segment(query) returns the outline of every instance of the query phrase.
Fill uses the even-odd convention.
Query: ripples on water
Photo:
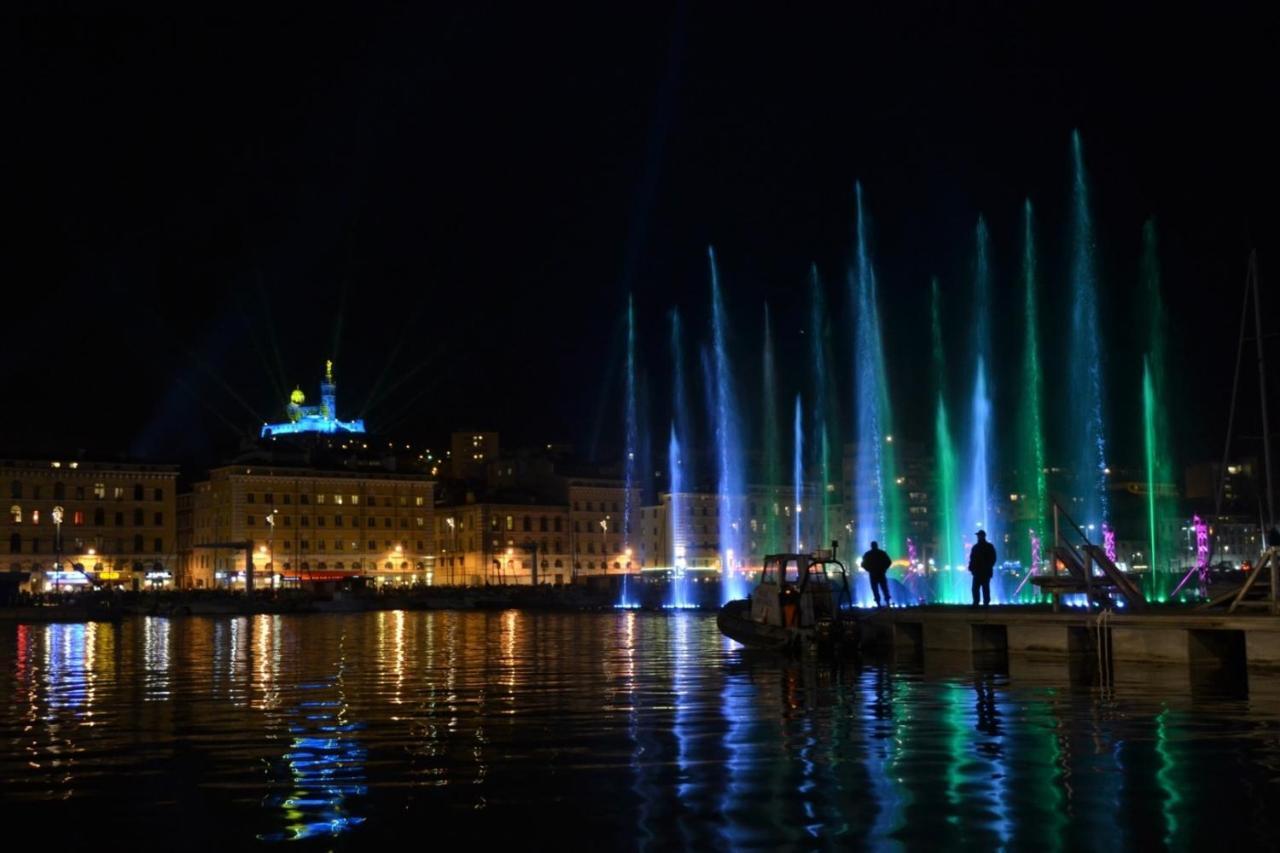
[[[695,614],[537,615],[509,613],[403,613],[216,619],[0,627],[0,799],[11,826],[32,826],[53,847],[225,848],[309,839],[336,848],[392,843],[485,849],[492,842],[573,848],[703,849],[901,847],[1083,849],[1220,846],[1231,839],[1274,847],[1280,803],[1277,697],[1269,679],[1253,678],[1248,699],[1200,698],[1168,672],[1119,685],[1112,694],[1070,685],[1067,666],[1014,667],[1014,678],[947,659],[832,665],[748,653],[719,637],[712,618]]]

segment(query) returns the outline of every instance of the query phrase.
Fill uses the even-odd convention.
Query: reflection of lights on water
[[[143,617],[143,632],[145,671],[144,682],[144,701],[164,701],[170,699],[169,678],[171,664],[170,643],[170,619],[155,617]]]
[[[350,814],[347,802],[349,798],[368,794],[364,768],[368,754],[353,735],[364,726],[345,719],[347,705],[339,692],[339,698],[319,697],[298,702],[293,713],[294,719],[289,726],[291,741],[290,750],[282,757],[287,764],[293,789],[289,794],[269,797],[264,805],[281,809],[286,820],[283,831],[258,836],[263,841],[289,841],[325,836],[336,836],[363,823],[366,818]],[[301,684],[298,689],[304,691],[341,691],[341,671],[332,680]]]
[[[86,666],[88,626],[84,623],[53,623],[45,628],[45,644],[44,665],[47,676],[47,702],[50,710],[80,708],[88,698],[87,684],[91,675]]]

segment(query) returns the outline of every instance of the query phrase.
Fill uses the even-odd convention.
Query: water
[[[840,416],[837,408],[838,398],[829,366],[832,362],[830,326],[827,317],[823,285],[815,265],[811,265],[811,318],[810,341],[813,387],[812,391],[815,438],[816,469],[821,495],[820,543],[824,547],[832,541],[831,517],[832,513],[833,459],[832,436],[839,435]]]
[[[852,298],[856,313],[856,330],[854,350],[855,469],[851,491],[854,501],[854,552],[867,547],[871,541],[878,541],[894,560],[905,554],[905,531],[902,496],[897,482],[890,397],[879,313],[876,278],[870,255],[867,221],[862,199],[862,189],[860,184],[855,186],[856,205],[856,239],[855,262],[850,273]],[[858,596],[870,601],[869,584],[860,581],[859,587],[869,587]]]
[[[1032,206],[1028,199],[1024,204],[1024,230],[1022,271],[1024,291],[1024,352],[1018,437],[1019,500],[1020,510],[1014,516],[1027,531],[1026,546],[1021,554],[1029,571],[1024,578],[1025,600],[1036,597],[1034,588],[1026,585],[1025,581],[1041,564],[1042,544],[1046,540],[1048,505],[1043,424],[1043,375],[1041,370],[1039,336],[1038,284]]]
[[[748,653],[720,637],[710,616],[645,614],[537,615],[506,613],[399,612],[322,616],[127,621],[118,625],[4,626],[0,631],[0,799],[7,815],[36,830],[42,846],[237,849],[303,834],[328,848],[363,848],[416,837],[445,849],[505,844],[606,849],[828,849],[908,847],[1082,849],[1221,848],[1231,843],[1273,845],[1280,814],[1268,804],[1280,779],[1280,696],[1261,678],[1248,699],[1172,688],[1146,666],[1108,695],[1074,684],[1068,666],[1009,663],[1013,677],[941,655],[914,661],[831,664]]]
[[[634,605],[630,582],[633,552],[632,544],[634,504],[639,483],[636,470],[639,435],[637,408],[636,376],[637,372],[635,351],[636,347],[635,313],[633,299],[629,296],[627,315],[627,339],[624,399],[625,456],[624,463],[624,480],[625,488],[623,522],[625,566],[628,571],[623,575],[620,591],[619,606],[629,607]]]
[[[964,602],[969,592],[964,576],[957,571],[961,557],[958,547],[960,537],[955,518],[957,479],[955,451],[946,406],[946,357],[942,338],[941,299],[938,281],[935,277],[931,284],[931,317],[933,370],[937,396],[934,428],[936,485],[938,500],[936,531],[937,541],[935,567],[943,572],[938,598],[943,602]]]
[[[671,539],[671,551],[673,562],[667,607],[684,608],[693,604],[688,586],[687,569],[688,522],[683,491],[683,459],[674,421],[670,435],[668,453],[670,472],[670,495],[668,522]]]
[[[762,481],[773,494],[783,482],[782,465],[783,450],[779,426],[781,411],[778,402],[776,364],[769,307],[766,302],[764,309],[764,327],[762,361],[763,386],[762,391]],[[770,554],[788,550],[787,533],[776,518],[772,524],[766,516],[761,539],[762,546],[761,553]]]
[[[741,510],[745,497],[745,451],[740,435],[740,423],[733,383],[728,341],[728,322],[721,294],[718,271],[714,250],[708,249],[712,290],[713,381],[707,381],[707,392],[712,401],[718,481],[718,528],[720,547],[722,597],[724,601],[746,597],[747,586],[739,569],[744,566],[748,552],[743,546],[745,535]]]
[[[965,503],[961,534],[962,540],[973,540],[978,529],[986,529],[989,541],[1001,542],[1000,531],[995,528],[997,520],[991,506],[993,488],[991,470],[995,457],[989,366],[991,359],[989,320],[990,281],[988,236],[985,223],[980,216],[976,228],[976,253],[973,301],[974,313],[972,343],[974,355],[974,385],[969,407],[969,453],[964,465],[968,480],[965,487]]]
[[[1149,552],[1146,557],[1154,583],[1155,598],[1163,600],[1178,580],[1174,567],[1177,556],[1177,540],[1179,521],[1176,497],[1176,478],[1173,473],[1168,395],[1169,387],[1166,378],[1166,326],[1161,289],[1155,223],[1149,219],[1143,227],[1143,253],[1141,273],[1149,329],[1146,353],[1143,360],[1143,442],[1147,486]]]
[[[803,552],[805,547],[803,541],[801,520],[804,489],[804,431],[801,396],[797,394],[795,399],[793,423],[793,500],[795,511],[794,515],[793,546],[796,552]],[[811,504],[810,512],[815,508]]]
[[[1074,425],[1070,431],[1071,452],[1076,462],[1078,510],[1072,513],[1079,524],[1098,530],[1108,521],[1106,482],[1107,463],[1103,411],[1101,330],[1097,292],[1096,249],[1080,135],[1077,131],[1072,134],[1073,162],[1073,206],[1071,280],[1071,309],[1072,325],[1068,411],[1061,413]]]

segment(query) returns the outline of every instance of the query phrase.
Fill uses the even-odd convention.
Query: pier
[[[1046,663],[1096,663],[1108,679],[1134,677],[1153,667],[1182,667],[1186,672],[1273,673],[1280,670],[1280,619],[1269,615],[1229,614],[1187,610],[1137,613],[1097,612],[1055,612],[1015,606],[975,610],[965,607],[925,607],[881,610],[863,622],[863,648],[890,649],[899,654],[955,658],[971,654],[973,662],[1004,659],[1011,673]]]

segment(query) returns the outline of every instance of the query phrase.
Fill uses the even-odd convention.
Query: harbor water
[[[1253,678],[1246,689],[1170,690],[1157,673],[1101,690],[1062,665],[1015,667],[964,658],[869,658],[832,662],[749,652],[718,635],[713,616],[695,613],[537,614],[509,612],[402,612],[224,618],[135,618],[116,623],[25,625],[0,622],[0,806],[9,830],[55,849],[242,849],[276,844],[346,850],[397,844],[477,851],[510,844],[525,849],[1180,849],[1273,844],[1280,831],[1280,694],[1267,678]]]

